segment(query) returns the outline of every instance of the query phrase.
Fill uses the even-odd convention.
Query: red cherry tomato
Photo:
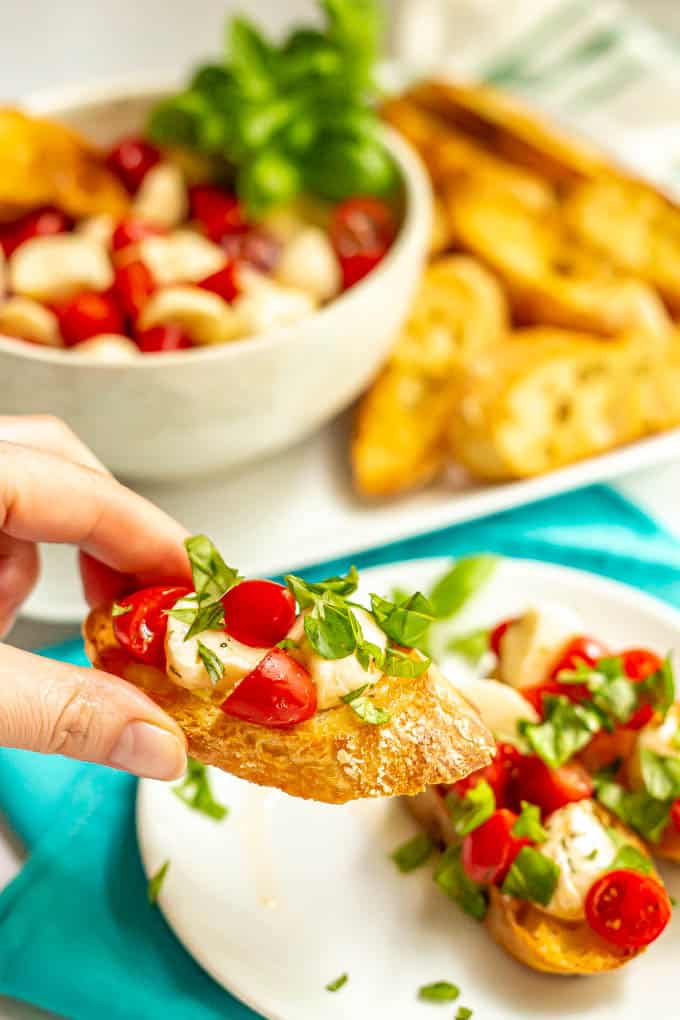
[[[113,233],[111,242],[113,251],[117,252],[148,237],[164,235],[165,231],[143,220],[130,217],[118,223]]]
[[[483,779],[491,786],[494,793],[497,807],[507,806],[506,801],[507,793],[520,753],[512,744],[501,743],[496,746],[495,756],[491,764],[475,771],[463,779],[445,788],[447,792],[453,792],[462,798]]]
[[[525,800],[540,807],[544,815],[548,815],[566,804],[593,797],[594,788],[591,778],[585,769],[580,764],[573,762],[553,770],[537,755],[521,756],[516,766],[516,778],[513,787],[513,795],[516,802]]]
[[[144,305],[156,288],[156,283],[148,266],[141,259],[132,259],[116,267],[114,284],[113,289],[119,303],[126,315],[134,321],[137,319]]]
[[[562,651],[559,658],[554,666],[548,679],[552,680],[557,679],[561,671],[574,671],[580,666],[584,665],[592,667],[596,664],[598,660],[609,655],[609,651],[602,643],[595,639],[587,636],[578,636],[569,641]]]
[[[649,650],[641,648],[632,648],[619,653],[625,675],[635,682],[640,682],[661,669],[663,664],[661,658]],[[651,721],[654,715],[654,709],[650,704],[642,703],[637,709],[625,725],[626,729],[640,730]]]
[[[245,262],[265,273],[271,273],[275,267],[279,259],[281,251],[281,243],[270,232],[260,227],[255,227],[243,233],[233,233],[224,235],[221,240],[220,245],[225,253],[231,260]]]
[[[128,191],[133,194],[139,189],[146,175],[161,159],[161,153],[157,148],[143,138],[135,137],[128,137],[120,140],[109,152],[106,159],[107,166],[122,182]]]
[[[502,639],[509,628],[518,618],[514,617],[501,621],[491,632],[489,638],[489,649],[498,657],[500,657]]]
[[[25,241],[40,236],[55,235],[69,230],[72,224],[68,217],[60,210],[54,207],[46,206],[26,214],[17,220],[3,225],[0,231],[0,246],[7,257],[11,255],[15,249]]]
[[[483,884],[501,884],[521,848],[530,844],[530,839],[513,837],[511,830],[518,817],[515,813],[506,809],[499,809],[480,826],[464,837],[462,845],[462,865],[466,874],[472,881]]]
[[[284,638],[294,624],[296,613],[296,605],[294,597],[286,587],[268,580],[245,580],[231,588],[222,598],[225,617],[225,630],[228,634],[244,644],[254,647],[268,647],[276,644]]]
[[[676,799],[673,803],[670,810],[670,819],[676,831],[680,833],[680,799]]]
[[[244,232],[249,226],[243,208],[235,195],[212,185],[196,185],[189,190],[189,198],[192,217],[199,221],[208,237],[218,244],[225,235]]]
[[[287,653],[280,649],[272,649],[251,673],[246,676],[221,707],[226,714],[250,723],[271,728],[284,728],[301,723],[315,714],[317,701],[316,688],[307,671]]]
[[[173,607],[178,600],[191,592],[190,587],[173,585],[165,586],[159,585],[140,590],[119,600],[118,604],[123,607],[132,606],[130,611],[113,617],[114,633],[119,643],[135,658],[148,665],[163,666],[165,660],[164,643],[167,626],[167,617],[164,611]]]
[[[230,303],[237,297],[240,291],[237,283],[236,274],[236,265],[234,261],[229,261],[224,267],[212,274],[206,277],[198,283],[198,287],[212,292],[223,298],[226,301]]]
[[[74,346],[97,335],[108,333],[119,334],[124,332],[124,322],[119,306],[110,294],[91,292],[83,292],[55,309],[59,322],[62,336],[67,346]]]
[[[585,911],[588,924],[599,936],[618,947],[630,949],[647,946],[659,936],[671,918],[671,906],[669,898],[660,882],[654,878],[629,869],[618,869],[604,874],[589,889],[585,902]]]
[[[158,353],[188,349],[194,346],[192,340],[180,327],[173,325],[153,327],[137,334],[137,343],[141,352],[147,354]]]
[[[348,199],[336,206],[332,214],[330,228],[330,238],[342,270],[344,289],[350,287],[364,277],[383,257],[389,248],[396,234],[396,223],[390,206],[376,198],[359,196]]]

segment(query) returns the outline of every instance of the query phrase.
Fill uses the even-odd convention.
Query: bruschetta
[[[426,657],[413,648],[430,619],[427,601],[419,593],[396,604],[372,595],[372,610],[360,608],[351,597],[357,586],[356,572],[315,583],[289,576],[286,586],[263,580],[245,580],[226,564],[206,536],[196,536],[186,542],[195,584],[150,587],[92,611],[84,624],[85,645],[92,664],[140,686],[179,723],[187,738],[189,751],[196,759],[261,785],[277,787],[291,795],[337,804],[353,799],[416,793],[432,783],[451,782],[490,762],[494,741],[473,707]]]

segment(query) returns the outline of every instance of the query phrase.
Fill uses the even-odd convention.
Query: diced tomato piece
[[[445,788],[447,792],[453,792],[462,798],[482,780],[487,781],[494,793],[497,807],[506,806],[507,791],[512,779],[517,762],[521,756],[519,751],[510,743],[501,743],[496,746],[495,758],[489,765],[475,771],[463,779]]]
[[[225,617],[224,629],[228,634],[244,644],[254,647],[267,647],[275,645],[287,635],[293,625],[296,615],[296,599],[286,587],[272,581],[255,579],[243,581],[231,588],[222,598]]]
[[[149,354],[158,353],[188,349],[194,346],[190,337],[178,326],[170,324],[150,328],[137,334],[136,341],[142,353]]]
[[[141,259],[132,259],[116,267],[114,285],[113,289],[119,303],[125,313],[134,323],[138,317],[144,305],[156,288],[156,284],[150,269]]]
[[[600,937],[621,948],[636,949],[649,945],[662,933],[671,918],[671,905],[668,895],[657,878],[627,869],[618,869],[604,874],[589,889],[585,902],[585,911],[588,924]]]
[[[248,222],[243,208],[236,195],[213,185],[197,185],[189,189],[189,198],[192,217],[199,221],[207,236],[216,243],[220,243],[227,234],[245,232],[248,228]]]
[[[514,812],[506,809],[499,809],[477,828],[463,838],[461,861],[466,874],[472,881],[482,884],[501,884],[522,847],[530,844],[530,840],[513,836],[511,831],[518,817]]]
[[[587,771],[579,763],[573,762],[552,770],[538,755],[520,756],[516,766],[516,777],[513,787],[513,798],[516,803],[525,800],[540,807],[543,814],[548,815],[566,804],[592,797],[595,788]]]
[[[54,309],[59,321],[62,336],[67,346],[73,346],[100,334],[120,334],[124,332],[124,322],[119,305],[109,293],[83,292]]]
[[[396,225],[393,211],[387,203],[372,197],[357,196],[344,201],[335,208],[331,217],[330,238],[341,267],[344,289],[349,288],[369,273],[383,258],[396,236]]]
[[[224,267],[212,274],[206,277],[197,284],[201,288],[210,291],[221,297],[226,301],[230,303],[237,297],[240,291],[237,281],[237,269],[236,264],[232,259]]]
[[[145,664],[162,667],[165,661],[164,641],[167,629],[167,617],[165,610],[171,609],[179,600],[190,593],[192,589],[186,586],[170,585],[157,585],[140,590],[119,600],[118,605],[130,610],[113,617],[113,626],[115,635],[119,643],[135,658]]]
[[[635,682],[640,682],[655,673],[662,668],[663,663],[660,657],[650,650],[642,648],[631,648],[619,653],[625,675]],[[654,708],[649,703],[642,703],[625,725],[629,730],[640,730],[651,721],[654,715]]]
[[[221,707],[226,714],[250,723],[271,728],[286,728],[302,722],[314,715],[317,703],[316,687],[305,668],[282,649],[272,649],[251,673],[246,676]]]
[[[489,649],[499,658],[500,656],[502,639],[509,628],[517,620],[516,616],[502,621],[491,631],[489,638]]]
[[[53,235],[68,231],[72,225],[72,221],[60,210],[51,206],[46,206],[28,213],[16,220],[2,225],[0,229],[0,246],[7,258],[24,242],[36,237]]]
[[[138,243],[148,237],[165,235],[165,231],[143,220],[131,217],[119,222],[112,235],[112,248],[115,253],[131,245]]]
[[[131,136],[120,140],[109,152],[106,159],[106,163],[110,171],[118,177],[130,193],[134,194],[140,187],[147,173],[161,161],[161,153],[157,148],[145,139]]]
[[[554,666],[548,679],[557,679],[561,671],[575,671],[580,666],[594,667],[598,660],[610,654],[606,646],[597,640],[588,636],[577,636],[568,642]]]

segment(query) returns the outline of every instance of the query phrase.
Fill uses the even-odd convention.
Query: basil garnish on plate
[[[347,973],[343,973],[337,978],[327,984],[324,988],[329,992],[336,992],[342,988],[349,980],[349,976]]]
[[[455,985],[447,981],[438,981],[421,987],[418,992],[418,998],[423,1001],[432,1002],[454,1002],[460,995],[460,989]]]
[[[170,861],[166,860],[157,871],[149,880],[147,886],[147,894],[149,902],[154,905],[157,902],[163,882],[170,866]]]

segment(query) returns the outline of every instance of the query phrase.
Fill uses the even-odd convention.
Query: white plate
[[[589,980],[567,981],[535,974],[515,963],[491,942],[477,923],[464,916],[433,884],[429,866],[406,877],[398,873],[387,855],[416,829],[399,801],[359,802],[338,808],[299,801],[274,791],[263,791],[222,773],[212,773],[217,794],[231,809],[222,825],[187,809],[165,784],[147,781],[140,784],[137,816],[139,843],[146,872],[152,875],[167,858],[171,862],[160,896],[160,908],[184,945],[216,980],[270,1020],[414,1020],[433,1016],[432,1007],[416,1001],[417,988],[435,980],[450,980],[462,988],[460,1003],[473,1008],[479,1020],[526,1020],[530,1017],[635,1020],[644,1015],[669,1020],[677,998],[677,961],[680,950],[680,921],[675,918],[657,946],[620,973]],[[632,643],[680,652],[680,614],[625,586],[564,568],[506,559],[490,584],[461,615],[457,625],[462,631],[549,600],[576,608],[587,622],[588,630],[617,646]],[[387,592],[396,583],[425,589],[446,564],[433,559],[365,571],[363,589]],[[349,972],[349,984],[333,995],[323,987],[343,972]],[[668,870],[670,891],[680,896],[680,877]],[[447,1008],[440,1014],[451,1019],[456,1009]]]
[[[143,487],[140,491],[190,528],[210,535],[227,559],[248,574],[272,575],[494,513],[680,457],[680,430],[675,430],[534,479],[486,486],[454,474],[428,489],[400,499],[379,504],[362,502],[352,492],[347,465],[348,420],[344,417],[296,447],[256,466],[238,469],[226,477],[173,485]],[[48,546],[45,551],[43,577],[24,610],[27,616],[58,622],[80,621],[86,611],[71,551]]]

